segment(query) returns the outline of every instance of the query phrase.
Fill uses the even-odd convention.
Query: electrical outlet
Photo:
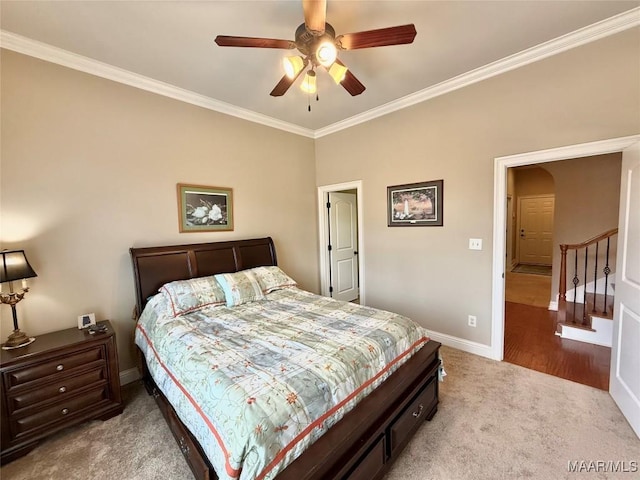
[[[472,250],[482,250],[482,239],[469,238],[469,249]]]
[[[468,317],[468,325],[471,327],[476,327],[476,322],[477,320],[476,316],[470,315]]]

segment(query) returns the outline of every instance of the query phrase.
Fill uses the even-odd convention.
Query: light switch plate
[[[472,238],[470,239],[469,240],[469,249],[472,250],[482,250],[482,239],[476,239]]]

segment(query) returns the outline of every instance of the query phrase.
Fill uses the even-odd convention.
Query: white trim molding
[[[506,221],[506,189],[507,169],[512,167],[578,158],[620,152],[640,140],[640,134],[629,136],[561,147],[494,158],[494,185],[493,246],[492,291],[492,309],[491,358],[501,361],[504,357],[504,304],[505,300],[504,281],[506,245],[505,233]]]
[[[245,109],[141,75],[31,39],[6,31],[0,30],[0,47],[151,92],[208,109],[267,126],[303,136],[316,139],[351,127],[482,81],[563,52],[640,25],[640,6],[630,10],[491,63],[435,85],[325,127],[315,130],[305,128]]]

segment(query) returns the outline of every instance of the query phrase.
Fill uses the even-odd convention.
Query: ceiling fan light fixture
[[[311,94],[316,93],[317,89],[316,80],[316,74],[314,70],[310,70],[306,73],[300,88],[303,92]]]
[[[328,71],[329,74],[333,79],[336,84],[340,84],[344,79],[346,75],[347,70],[348,70],[346,66],[342,65],[335,61],[331,66]]]
[[[301,72],[304,67],[304,61],[302,57],[298,56],[291,56],[283,58],[283,64],[284,70],[288,78],[293,79]]]
[[[334,63],[337,57],[337,50],[335,45],[332,41],[328,40],[323,40],[318,46],[315,55],[317,60],[319,64],[327,68]]]

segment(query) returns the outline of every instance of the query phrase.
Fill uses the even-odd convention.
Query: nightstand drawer
[[[17,418],[12,422],[13,438],[17,438],[32,431],[48,425],[55,422],[68,422],[70,418],[80,414],[87,409],[91,409],[100,407],[100,403],[109,399],[107,385],[101,387],[64,400],[57,403],[36,413],[21,418]]]
[[[99,346],[72,354],[59,357],[47,361],[11,371],[6,373],[7,380],[9,391],[13,388],[31,381],[40,379],[65,372],[76,367],[81,366],[99,360],[103,360],[105,357],[103,346]]]
[[[57,381],[37,388],[32,390],[9,397],[9,415],[21,409],[25,408],[43,401],[49,400],[66,398],[74,394],[80,388],[87,387],[106,380],[107,376],[104,368],[100,368],[72,377],[61,378]]]

